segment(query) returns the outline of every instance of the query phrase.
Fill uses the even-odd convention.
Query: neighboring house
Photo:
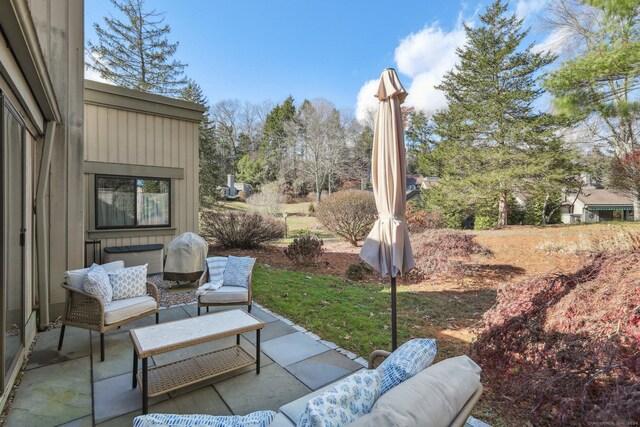
[[[250,184],[242,183],[235,182],[235,176],[232,174],[227,174],[227,181],[226,185],[220,186],[217,187],[223,198],[235,197],[242,191],[248,199],[253,193],[253,188]]]
[[[591,188],[587,187],[582,189],[579,194],[568,194],[563,202],[561,209],[561,219],[564,224],[587,222],[597,222],[615,220],[633,220],[633,201],[631,197],[615,192],[609,189],[599,188]]]
[[[408,201],[417,199],[420,196],[421,190],[427,190],[432,188],[437,185],[440,180],[440,177],[430,177],[432,176],[424,177],[419,174],[408,174],[406,180],[406,200]]]
[[[197,230],[198,200],[198,122],[203,110],[202,106],[86,81],[88,97],[84,103],[84,2],[80,0],[0,0],[0,187],[0,203],[3,239],[0,260],[0,408],[4,405],[37,330],[45,328],[64,312],[65,292],[61,285],[65,271],[85,266],[85,239],[101,239],[103,246],[168,241],[180,232]]]
[[[83,142],[84,5],[82,0],[57,0],[54,7],[46,0],[0,0],[0,131],[1,150],[0,199],[2,228],[0,310],[0,407],[4,404],[38,328],[44,328],[62,312],[65,294],[61,286],[64,270],[83,267],[84,261],[83,213],[84,209]]]
[[[183,232],[198,232],[199,194],[198,176],[199,172],[199,125],[205,107],[201,105],[97,82],[85,80],[84,96],[85,124],[84,168],[86,193],[85,204],[85,227],[88,240],[99,240],[102,247],[160,244],[164,246]],[[89,255],[94,255],[89,247]]]

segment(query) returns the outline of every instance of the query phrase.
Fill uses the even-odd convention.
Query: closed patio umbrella
[[[404,129],[400,106],[408,94],[402,86],[394,69],[388,68],[383,71],[376,95],[379,101],[373,142],[372,165],[372,185],[379,217],[364,243],[359,256],[383,276],[391,275],[392,334],[392,350],[397,349],[396,276],[407,272],[415,266],[405,219],[406,189],[406,164],[404,138]]]

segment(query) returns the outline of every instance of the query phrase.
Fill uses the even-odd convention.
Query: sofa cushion
[[[289,418],[293,423],[297,422],[304,411],[308,401],[317,396],[321,394],[333,386],[333,383],[325,386],[317,390],[286,404],[278,409]],[[365,371],[365,369],[360,369],[354,373],[344,378],[348,378],[354,375]]]
[[[66,284],[80,290],[83,290],[84,279],[90,268],[89,266],[88,268],[66,271],[64,274],[64,279]],[[108,273],[116,271],[125,267],[124,261],[119,260],[101,265],[105,270]]]
[[[130,267],[118,270],[109,274],[110,282],[113,288],[113,300],[117,300],[137,297],[146,295],[147,291],[146,287],[147,269],[147,264]]]
[[[244,287],[230,286],[225,285],[216,290],[207,292],[200,296],[200,302],[205,303],[225,303],[244,302],[248,301],[248,289]]]
[[[413,339],[405,343],[397,349],[376,368],[382,372],[382,384],[381,395],[385,394],[389,390],[420,372],[432,363],[436,354],[436,340],[419,338],[421,339]]]
[[[157,302],[152,296],[142,296],[133,298],[117,300],[112,301],[110,305],[105,310],[105,315],[104,319],[106,325],[113,324],[129,318],[137,316],[145,312],[157,309]]]
[[[430,427],[448,426],[479,387],[481,368],[467,356],[459,356],[442,361],[427,368],[389,391],[378,399],[370,413],[360,418],[351,425],[354,427],[419,426]]]
[[[192,414],[188,415],[174,414],[151,414],[134,417],[133,427],[137,427],[228,427],[268,427],[277,414],[273,411],[258,411],[244,416],[221,416]]]
[[[353,422],[362,416],[370,412],[380,393],[381,381],[381,372],[376,370],[366,370],[350,376],[333,384],[328,390],[310,400],[307,404],[304,411],[296,425],[300,427],[315,427],[338,426]]]
[[[239,257],[229,256],[224,273],[223,286],[232,286],[249,288],[249,279],[251,275],[256,259],[249,257]]]
[[[109,275],[103,267],[94,263],[86,274],[83,283],[83,287],[84,291],[99,298],[102,302],[104,307],[106,307],[111,303],[113,296],[113,290],[109,279]]]
[[[296,427],[294,423],[286,416],[282,413],[277,413],[274,419],[269,425],[269,427]]]

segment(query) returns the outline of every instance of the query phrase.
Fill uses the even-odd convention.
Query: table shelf
[[[195,356],[179,361],[163,365],[148,368],[148,396],[153,397],[224,374],[231,371],[256,363],[256,359],[239,345],[229,347],[204,354]],[[142,384],[142,372],[137,373],[138,384]]]

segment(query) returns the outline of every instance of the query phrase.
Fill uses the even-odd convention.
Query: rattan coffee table
[[[256,363],[256,374],[260,374],[260,330],[264,327],[264,323],[246,312],[236,309],[192,318],[132,329],[129,332],[134,347],[133,360],[133,374],[132,387],[136,388],[139,381],[142,386],[143,413],[148,414],[148,398],[162,394]],[[148,367],[148,357],[231,336],[236,335],[236,345],[160,366]],[[240,346],[240,334],[253,330],[256,330],[256,353],[254,357]],[[142,359],[142,372],[138,372],[138,358]]]

